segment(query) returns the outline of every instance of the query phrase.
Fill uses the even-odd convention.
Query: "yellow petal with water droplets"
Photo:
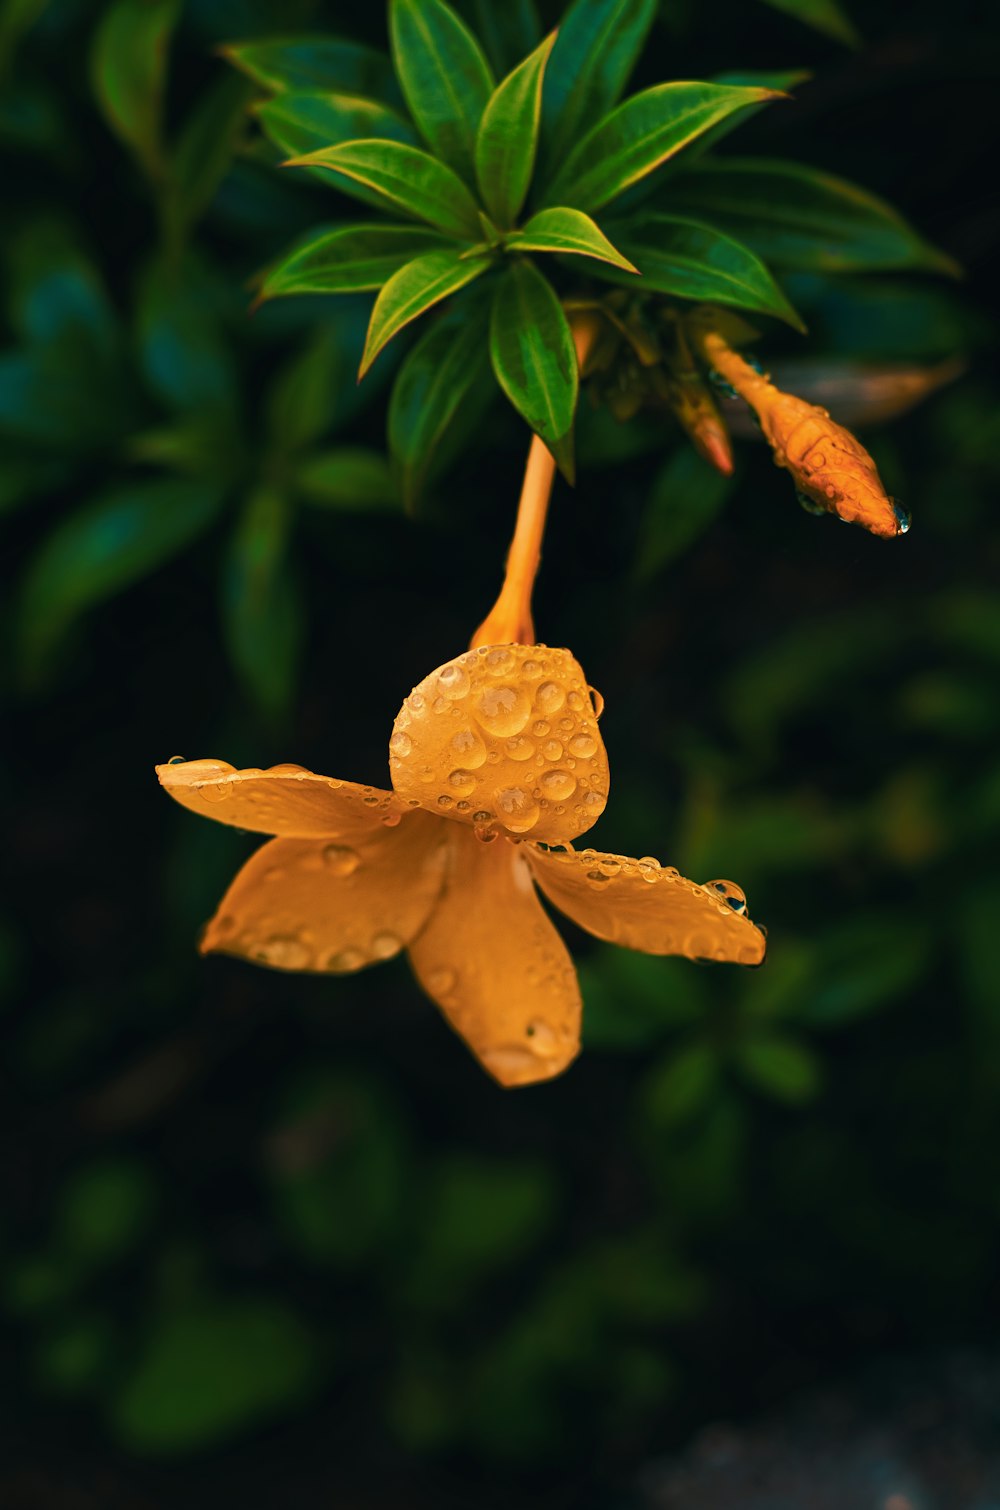
[[[510,644],[472,650],[436,669],[412,691],[396,719],[390,745],[390,772],[396,793],[428,810],[488,832],[561,843],[589,829],[605,808],[609,782],[608,764],[592,698],[581,668],[568,650],[536,645]]]
[[[731,882],[715,882],[703,887],[649,856],[638,860],[591,850],[546,850],[532,843],[523,847],[538,885],[553,904],[584,929],[601,939],[646,953],[754,965],[764,960],[765,936],[745,915],[745,897]]]
[[[486,844],[457,827],[452,829],[450,865],[444,891],[424,930],[410,946],[410,958],[419,981],[488,1072],[505,1087],[523,1085],[552,1078],[566,1068],[579,1051],[581,999],[574,967],[564,944],[539,903],[521,848],[502,838]]]
[[[419,812],[409,812],[395,828],[383,829],[355,845],[341,841],[275,838],[256,851],[237,874],[203,936],[200,951],[228,953],[259,964],[292,971],[348,973],[395,956],[424,926],[442,888],[447,840],[446,826]]]
[[[185,807],[208,818],[250,831],[292,838],[331,837],[360,838],[384,825],[396,824],[408,808],[391,792],[317,775],[297,765],[285,764],[264,770],[253,768],[239,770],[222,761],[205,759],[164,764],[155,768],[164,790]]]

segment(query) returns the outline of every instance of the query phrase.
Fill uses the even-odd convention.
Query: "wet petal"
[[[703,887],[649,857],[637,860],[595,851],[550,851],[532,844],[523,846],[537,882],[550,901],[577,924],[599,938],[646,953],[683,955],[689,958],[753,965],[762,962],[766,948],[764,934],[745,916],[745,897],[731,882],[713,882]]]
[[[485,844],[457,827],[452,832],[450,868],[444,891],[425,929],[410,946],[410,958],[419,981],[490,1074],[506,1087],[549,1079],[564,1070],[579,1051],[581,998],[573,964],[562,940],[541,907],[522,850],[502,838]]]
[[[578,663],[567,650],[537,645],[510,644],[472,650],[437,669],[412,691],[396,719],[390,745],[390,768],[395,792],[431,811],[481,829],[557,842],[577,837],[594,823],[606,805],[609,780],[608,763],[591,694]]]
[[[385,829],[353,845],[338,841],[277,838],[263,845],[242,867],[208,926],[200,946],[202,952],[223,952],[276,968],[297,971],[347,973],[394,956],[407,945],[425,923],[442,887],[448,828],[424,814],[411,811],[395,828]]]
[[[252,768],[238,770],[223,761],[207,759],[157,765],[157,776],[167,792],[182,805],[199,814],[245,830],[291,838],[328,837],[360,838],[379,829],[381,824],[395,824],[408,809],[393,793],[314,774],[297,765],[286,764],[263,770]]]

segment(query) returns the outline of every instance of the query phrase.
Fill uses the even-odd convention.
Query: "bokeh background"
[[[94,0],[8,1],[0,13],[5,216],[0,415],[4,559],[4,845],[10,887],[0,932],[3,1007],[0,1298],[4,1335],[0,1503],[72,1510],[217,1506],[598,1506],[646,1503],[640,1465],[677,1450],[712,1421],[747,1421],[874,1364],[996,1348],[1000,1238],[1000,1001],[996,971],[1000,818],[1000,379],[995,366],[996,145],[983,104],[996,88],[1000,23],[969,3],[858,6],[859,49],[762,3],[664,3],[637,82],[754,67],[811,67],[815,79],[733,137],[733,148],[812,161],[882,192],[968,269],[962,284],[913,277],[787,278],[811,337],[771,337],[761,354],[965,364],[965,373],[903,419],[863,434],[915,526],[892,545],[803,513],[761,445],[744,444],[734,485],[726,490],[661,427],[581,419],[579,487],[558,486],[536,608],[540,637],[572,647],[605,697],[613,798],[592,842],[741,882],[770,937],[769,961],[757,972],[642,958],[572,937],[584,977],[586,1053],[562,1081],[508,1094],[488,1081],[397,962],[346,980],[288,977],[194,954],[194,938],[253,840],[186,816],[159,793],[151,767],[175,753],[260,765],[286,760],[382,785],[391,718],[414,681],[462,648],[496,591],[527,442],[520,422],[495,405],[412,519],[396,506],[384,462],[384,380],[353,387],[366,301],[287,300],[249,315],[251,276],[304,227],[351,211],[333,192],[276,173],[241,114],[248,94],[215,51],[226,40],[323,27],[384,46],[383,8],[292,0],[186,0],[169,44],[167,130],[198,166],[172,219],[96,103],[87,59],[104,11]],[[273,511],[291,454],[346,447],[344,493]]]

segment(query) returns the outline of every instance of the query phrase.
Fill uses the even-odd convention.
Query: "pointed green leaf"
[[[786,70],[729,70],[713,76],[711,82],[721,85],[756,88],[782,95],[790,94],[797,86],[810,80],[813,74],[807,69]],[[735,111],[699,136],[697,140],[688,146],[678,167],[684,170],[708,152],[733,131],[739,129],[770,103],[771,95]]]
[[[458,0],[457,9],[464,14],[481,40],[486,54],[496,75],[502,77],[521,59],[534,49],[541,39],[541,29],[534,0],[503,0],[503,4],[498,6],[495,0]]]
[[[95,38],[91,62],[93,88],[110,127],[130,147],[151,177],[158,177],[162,169],[162,105],[167,62],[167,45],[179,11],[179,0],[118,0],[106,11]]]
[[[772,91],[696,82],[660,84],[630,98],[590,130],[562,164],[546,194],[548,204],[566,203],[588,211],[596,210],[661,165],[706,130],[735,111],[771,96]]]
[[[610,110],[619,99],[646,38],[657,9],[656,0],[576,0],[560,23],[557,41],[545,82],[542,107],[542,144],[543,176],[552,176],[583,133]]]
[[[352,224],[318,234],[311,234],[270,271],[262,290],[262,298],[305,293],[343,293],[378,289],[406,264],[429,250],[445,248],[447,242],[435,232],[414,225]]]
[[[951,258],[928,243],[887,203],[859,186],[806,165],[776,160],[736,157],[702,161],[671,181],[670,207],[699,218],[703,216],[744,241],[761,256],[783,268],[829,272],[915,268],[954,274],[957,270]]]
[[[526,197],[534,166],[540,118],[542,84],[546,66],[555,38],[554,32],[500,83],[485,108],[476,138],[475,155],[476,176],[486,208],[501,228],[513,225]]]
[[[381,200],[383,208],[392,209],[422,220],[453,237],[466,240],[478,238],[480,230],[477,207],[467,188],[452,170],[421,150],[391,141],[374,139],[348,142],[291,159],[287,166],[316,166],[333,172],[344,193],[356,193],[356,186],[375,191]]]
[[[179,232],[184,233],[209,206],[232,162],[238,136],[245,122],[247,96],[251,88],[246,80],[225,72],[213,88],[206,92],[189,116],[181,132],[171,163],[171,191],[169,211],[173,223]]]
[[[410,124],[389,107],[379,102],[340,92],[312,93],[286,92],[256,106],[255,113],[268,137],[286,154],[302,154],[354,140],[380,138],[417,146],[417,137]]]
[[[177,480],[156,480],[123,486],[102,496],[67,516],[51,531],[28,570],[21,597],[18,628],[18,654],[25,677],[31,682],[46,670],[49,659],[85,611],[124,590],[178,554],[212,524],[222,500],[221,491],[206,484]]]
[[[497,284],[491,314],[490,349],[495,376],[512,403],[548,447],[567,476],[572,472],[571,434],[578,389],[578,367],[572,335],[564,312],[550,283],[529,261],[514,261]]]
[[[382,453],[358,447],[344,447],[306,457],[296,470],[296,483],[307,502],[321,507],[347,511],[398,511],[400,500],[388,462]]]
[[[689,299],[719,303],[773,315],[801,331],[805,327],[763,262],[749,248],[714,228],[687,218],[650,213],[627,221],[608,224],[616,243],[635,264],[645,288]],[[610,282],[634,284],[634,280],[603,263],[594,269],[594,274]]]
[[[790,15],[803,24],[850,47],[860,46],[860,39],[853,22],[836,0],[763,0],[773,8]]]
[[[384,54],[357,42],[324,35],[303,35],[226,45],[221,50],[231,63],[274,93],[289,91],[325,93],[331,91],[372,98],[394,105],[402,103],[389,60]]]
[[[248,691],[264,714],[277,719],[286,713],[295,690],[297,666],[303,638],[303,621],[299,595],[288,558],[290,503],[279,491],[264,485],[249,497],[229,544],[222,581],[222,621],[230,657]]]
[[[389,406],[388,425],[389,444],[405,507],[412,511],[443,443],[464,403],[489,372],[487,326],[488,304],[477,289],[470,300],[465,295],[447,315],[426,333],[407,356],[395,382]]]
[[[523,227],[506,238],[505,245],[511,250],[583,255],[607,262],[626,272],[636,273],[637,269],[612,244],[592,219],[581,211],[567,207],[554,207],[539,212],[528,220]]]
[[[474,181],[474,143],[481,115],[493,88],[493,76],[476,38],[452,8],[441,0],[390,0],[390,26],[393,60],[409,109],[431,152],[450,166],[471,185]]]
[[[474,280],[492,266],[490,257],[464,258],[455,248],[428,252],[402,267],[383,287],[374,306],[359,375],[363,376],[384,346],[402,328],[434,305]]]

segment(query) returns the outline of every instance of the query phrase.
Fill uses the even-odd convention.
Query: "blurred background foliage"
[[[542,639],[572,646],[601,692],[616,794],[593,842],[742,882],[772,944],[766,967],[752,974],[629,955],[574,937],[584,979],[586,1054],[564,1079],[535,1092],[501,1093],[476,1068],[398,963],[334,983],[195,959],[193,937],[252,840],[181,818],[156,790],[150,767],[176,751],[262,765],[284,759],[381,785],[391,718],[412,683],[463,646],[496,591],[525,449],[525,427],[496,405],[462,437],[416,518],[403,513],[384,447],[390,350],[359,389],[354,380],[370,298],[281,300],[248,314],[258,271],[335,203],[328,190],[275,172],[245,111],[251,89],[217,55],[221,43],[308,27],[384,46],[383,14],[306,0],[151,0],[133,37],[126,10],[91,0],[7,1],[0,12],[5,209],[0,488],[10,591],[4,596],[5,844],[13,884],[0,932],[5,1029],[0,1299],[9,1341],[0,1498],[13,1506],[410,1505],[629,1504],[636,1465],[718,1416],[743,1417],[869,1357],[996,1338],[1000,1029],[996,951],[1000,633],[1000,379],[995,368],[997,210],[980,108],[1000,36],[973,6],[872,4],[851,23],[833,4],[664,3],[635,83],[753,68],[812,68],[814,79],[740,132],[739,151],[792,156],[858,180],[886,196],[969,273],[958,286],[904,275],[794,273],[782,280],[811,334],[772,337],[763,356],[963,364],[963,374],[902,419],[861,432],[915,528],[893,545],[800,512],[762,445],[743,445],[734,482],[719,480],[662,425],[581,415],[579,487],[557,489],[536,614]],[[468,1],[462,11],[488,35],[508,8]],[[125,89],[145,103],[124,133],[113,104]]]

